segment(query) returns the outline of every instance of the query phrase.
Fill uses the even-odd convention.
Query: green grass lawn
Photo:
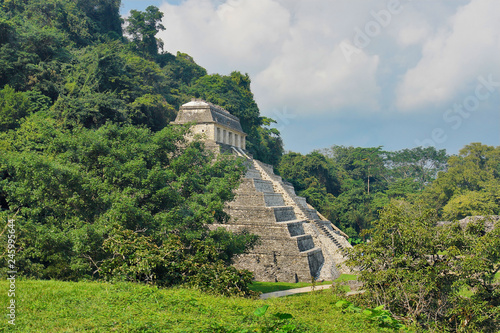
[[[263,293],[266,293],[291,289],[300,288],[314,285],[312,283],[301,282],[297,283],[277,282],[262,282],[254,281],[250,287],[251,290]],[[350,274],[343,274],[334,281],[343,281],[356,280],[358,276]],[[332,284],[332,281],[324,281],[315,283],[315,285],[325,285]]]
[[[16,285],[16,316],[15,327],[7,323],[8,286],[7,281],[0,281],[0,305],[4,312],[0,325],[0,332],[169,332],[276,332],[286,324],[296,328],[292,332],[379,332],[383,330],[374,323],[368,321],[360,313],[344,313],[334,305],[338,300],[330,290],[320,291],[293,297],[275,298],[267,300],[221,297],[209,295],[190,289],[159,289],[154,287],[129,283],[66,282],[50,281],[17,280]],[[277,320],[274,315],[279,313],[289,313],[294,317],[285,322]],[[268,312],[260,318],[253,313],[258,308],[269,304]]]
[[[343,282],[341,281],[346,281],[357,280],[358,276],[353,274],[342,274],[334,281]]]

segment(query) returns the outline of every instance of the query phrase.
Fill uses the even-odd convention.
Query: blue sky
[[[122,3],[122,15],[127,15],[130,9],[144,10],[148,5],[155,5],[165,14],[163,25],[167,28],[159,36],[165,43],[165,49],[174,54],[178,51],[188,53],[210,73],[229,74],[233,69],[249,74],[252,79],[252,91],[263,115],[276,119],[287,149],[304,153],[334,145],[373,147],[379,145],[390,151],[429,144],[454,154],[467,143],[478,142],[496,146],[500,144],[500,22],[497,17],[500,7],[500,0],[415,1],[409,0],[223,0],[126,1]]]

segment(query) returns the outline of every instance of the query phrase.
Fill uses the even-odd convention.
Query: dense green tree
[[[196,64],[192,57],[185,53],[178,52],[175,57],[172,56],[166,64],[164,68],[167,76],[173,81],[180,83],[184,83],[185,85],[189,85],[198,79],[202,77],[207,75],[207,71],[202,67]]]
[[[358,147],[333,146],[304,156],[296,153],[289,153],[284,155],[278,168],[281,175],[294,184],[295,188],[326,217],[354,238],[363,230],[371,227],[371,222],[378,218],[378,212],[389,203],[391,198],[412,198],[416,200],[420,194],[437,176],[438,172],[446,170],[448,158],[444,150],[438,151],[434,148],[423,148],[419,147],[392,152],[383,151],[381,147],[362,148]]]
[[[153,58],[155,58],[158,54],[159,49],[163,50],[163,42],[158,38],[156,36],[158,32],[165,29],[161,22],[163,15],[156,6],[148,6],[144,12],[136,10],[131,10],[130,15],[126,20],[127,24],[125,30],[130,37],[134,48],[136,50],[141,54]]]
[[[25,120],[18,130],[5,133],[2,140],[8,143],[0,155],[0,201],[2,218],[16,214],[19,247],[24,249],[15,257],[23,271],[23,275],[36,278],[77,279],[92,277],[146,282],[167,285],[182,283],[192,283],[207,289],[224,290],[223,286],[214,286],[215,281],[205,281],[198,273],[206,277],[211,268],[228,277],[219,283],[236,282],[242,294],[251,275],[227,267],[233,256],[244,251],[255,242],[256,237],[248,234],[235,235],[223,229],[211,232],[207,226],[215,222],[222,223],[229,217],[224,213],[224,203],[234,196],[232,191],[238,184],[244,167],[237,160],[221,156],[215,158],[197,141],[187,142],[184,138],[188,128],[169,126],[155,133],[146,128],[106,124],[95,130],[78,127],[69,128],[61,127],[52,119],[35,115]],[[116,256],[127,254],[124,262]],[[199,265],[205,269],[197,271]]]
[[[439,172],[446,170],[448,157],[445,150],[437,150],[433,147],[418,147],[411,149],[405,149],[398,151],[386,153],[385,165],[390,171],[387,176],[389,183],[402,179],[410,179],[419,184],[419,189],[422,189],[436,179]]]
[[[318,152],[313,152],[306,155],[291,152],[285,155],[284,155],[278,168],[279,173],[285,178],[290,180],[299,192],[308,188],[306,180],[311,177],[316,178],[319,183],[329,193],[336,195],[340,194],[340,184],[337,175],[338,170],[329,162],[325,156]]]
[[[443,208],[449,203],[447,210],[446,216],[455,217],[461,216],[464,214],[450,214],[450,207],[459,205],[459,201],[469,201],[469,210],[479,214],[482,210],[477,208],[485,207],[484,215],[490,213],[492,209],[495,214],[500,214],[500,200],[499,202],[500,176],[499,168],[500,162],[500,147],[489,146],[478,143],[471,143],[460,150],[458,155],[451,156],[448,161],[449,166],[447,172],[440,173],[437,178],[430,187],[428,187],[424,194],[424,200],[440,214]]]
[[[357,246],[349,252],[349,264],[362,269],[359,277],[367,291],[365,298],[372,307],[382,305],[396,317],[421,328],[443,331],[452,331],[469,332],[473,331],[496,332],[500,323],[500,292],[494,285],[494,276],[499,271],[500,251],[500,227],[498,223],[493,231],[485,233],[484,220],[462,227],[457,223],[442,227],[436,227],[437,214],[418,205],[414,205],[401,201],[393,201],[382,212],[379,220],[373,223],[374,228],[370,230],[371,241]],[[463,291],[468,291],[472,294],[465,297]]]
[[[347,176],[355,180],[362,180],[365,185],[365,189],[368,194],[385,188],[387,183],[383,176],[385,170],[383,158],[385,153],[381,147],[364,148],[356,147],[332,146],[331,148],[324,150],[324,154],[329,158],[337,165],[347,172]]]
[[[86,16],[92,20],[94,28],[97,33],[105,36],[112,40],[122,38],[122,25],[123,21],[120,16],[119,12],[121,4],[121,0],[78,0],[77,5],[81,10],[85,12]]]
[[[0,90],[0,131],[5,131],[17,127],[22,117],[28,115],[32,110],[30,101],[24,93],[20,92],[15,92],[15,90],[8,85],[4,87],[4,89]]]
[[[203,76],[194,83],[191,89],[191,93],[195,96],[221,106],[240,119],[241,124],[244,131],[249,134],[258,126],[262,124],[262,120],[259,115],[259,109],[253,98],[253,95],[250,90],[250,79],[248,74],[243,75],[238,72],[232,72],[230,76],[225,76],[217,74]]]
[[[491,215],[500,213],[499,207],[495,203],[493,198],[485,192],[475,191],[467,191],[460,194],[454,195],[443,208],[443,218],[447,220],[455,220],[464,218],[468,216],[483,215]]]

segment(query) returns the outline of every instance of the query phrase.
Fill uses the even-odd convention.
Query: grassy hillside
[[[276,332],[280,329],[285,332],[371,332],[390,331],[368,321],[359,313],[343,313],[334,305],[338,300],[330,290],[277,299],[262,300],[211,296],[192,289],[159,289],[154,287],[129,283],[114,284],[91,282],[72,282],[21,280],[16,283],[16,323],[15,328],[8,324],[5,315],[0,323],[0,331],[27,332],[225,332]],[[0,305],[8,304],[7,283],[3,281],[0,284]],[[269,304],[268,312],[263,316],[259,317],[254,314],[255,309]],[[294,319],[279,320],[275,318],[276,313],[290,313]]]

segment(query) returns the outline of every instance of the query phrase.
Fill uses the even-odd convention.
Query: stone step
[[[258,192],[256,191],[252,192],[248,191],[244,192],[238,191],[236,196],[234,200],[231,204],[242,206],[254,207],[257,206],[269,207],[278,206],[285,206],[283,198],[281,194],[270,192]]]
[[[231,216],[230,223],[235,224],[240,224],[240,221],[257,221],[260,223],[270,223],[291,221],[292,220],[297,220],[293,207],[289,206],[274,206],[270,207],[262,206],[250,206],[231,204],[227,207],[226,212]]]
[[[272,243],[277,240],[284,243],[290,243],[290,233],[286,226],[276,226],[276,222],[274,225],[259,225],[251,224],[245,223],[247,224],[232,224],[230,225],[226,224],[222,226],[225,228],[233,232],[239,232],[246,231],[252,234],[257,234],[262,242],[267,244]],[[266,232],[266,235],[262,234],[263,228]],[[294,243],[294,247],[297,248],[295,244]]]
[[[323,252],[320,247],[316,247],[299,253],[303,256],[306,256],[308,260],[309,270],[310,275],[315,279],[319,278],[320,272],[321,272],[321,268],[325,262],[324,255],[323,257]]]
[[[295,220],[296,216],[293,207],[289,206],[277,206],[275,207],[269,207],[274,210],[274,214],[277,222],[282,222],[286,221]]]
[[[283,206],[285,205],[284,200],[282,195],[277,193],[273,193],[265,192],[264,194],[264,198],[266,206],[270,207],[275,206]]]
[[[298,204],[305,208],[307,208],[308,207],[307,202],[305,197],[297,196],[296,195],[296,200]]]
[[[273,179],[274,180],[280,182],[282,182],[282,177],[274,174],[270,174],[270,175]]]
[[[318,215],[316,210],[314,209],[306,208],[306,210],[308,213],[309,217],[313,220],[320,220],[319,216]]]
[[[311,235],[298,235],[298,236],[291,237],[296,240],[299,251],[302,252],[312,249],[315,247],[313,239]]]
[[[253,179],[254,186],[257,191],[264,192],[274,192],[274,190],[272,182],[266,180],[258,179]]]
[[[274,169],[271,165],[261,162],[260,161],[260,165],[266,172],[270,174],[274,174]]]
[[[336,245],[336,247],[342,250],[344,249],[344,247],[335,237],[324,225],[317,223],[317,224],[319,228],[323,233],[325,235]]]
[[[295,190],[293,186],[293,185],[290,184],[290,185],[283,184],[283,186],[290,194],[295,196],[296,195]]]
[[[250,178],[257,179],[261,179],[261,175],[260,172],[254,169],[248,169],[244,176],[244,178]]]
[[[322,255],[322,251],[321,248],[317,247],[314,247],[314,248],[301,252],[301,255],[309,255],[307,256],[317,253],[321,253]]]
[[[290,236],[294,236],[303,235],[305,234],[303,226],[304,225],[302,224],[307,222],[304,220],[289,220],[291,221],[281,222],[277,222],[277,224],[283,224],[288,229]]]

